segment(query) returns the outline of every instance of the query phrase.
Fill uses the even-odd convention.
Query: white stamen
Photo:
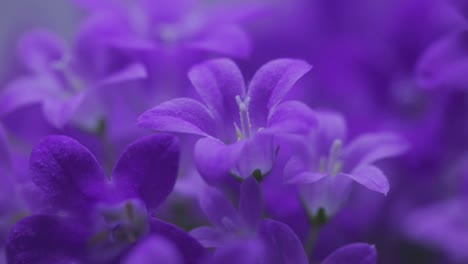
[[[235,98],[238,106],[239,108],[240,126],[241,126],[239,131],[239,128],[236,123],[235,125],[237,134],[238,134],[238,138],[243,139],[241,138],[247,137],[245,138],[250,138],[252,134],[251,131],[251,124],[250,120],[249,109],[250,97],[245,98],[245,100],[242,100],[240,96],[238,94]],[[240,131],[240,136],[239,138],[239,133]]]

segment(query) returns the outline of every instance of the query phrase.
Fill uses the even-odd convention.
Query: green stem
[[[314,247],[318,238],[318,237],[320,230],[320,226],[318,226],[312,225],[309,233],[308,238],[306,245],[306,252],[309,257],[312,255]]]

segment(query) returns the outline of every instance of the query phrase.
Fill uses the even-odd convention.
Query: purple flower
[[[123,263],[126,264],[132,264],[136,263],[141,264],[153,264],[156,260],[160,263],[180,264],[184,263],[181,254],[177,248],[172,242],[165,238],[160,236],[150,236],[143,241],[138,244],[128,255],[125,259]]]
[[[84,58],[75,50],[69,49],[63,40],[53,33],[46,30],[36,30],[27,34],[21,41],[19,45],[19,54],[22,62],[29,71],[28,75],[19,77],[8,84],[0,97],[1,106],[0,114],[5,115],[27,105],[38,103],[42,105],[42,109],[45,117],[54,127],[61,128],[75,117],[76,113],[86,107],[89,112],[85,117],[81,116],[75,120],[84,126],[94,126],[103,113],[98,101],[99,93],[98,88],[144,78],[147,74],[140,64],[131,64],[124,68],[109,72],[102,72],[91,66],[92,62]]]
[[[129,2],[123,1],[99,1],[79,0],[75,1],[90,11],[91,15],[85,22],[86,31],[91,34],[100,34],[100,39],[105,39],[107,44],[115,48],[132,52],[137,51],[166,52],[176,50],[196,50],[212,52],[235,57],[247,57],[250,52],[250,42],[247,35],[238,24],[244,19],[253,15],[258,7],[222,4],[207,4],[196,1],[179,0],[173,1],[162,0],[152,1],[141,0]]]
[[[324,260],[321,264],[345,264],[349,263],[358,264],[377,264],[377,252],[375,246],[363,243],[355,243],[344,246],[340,248],[335,251]]]
[[[201,242],[206,247],[220,247],[237,240],[247,240],[256,237],[261,220],[263,211],[262,197],[259,184],[255,178],[251,177],[244,181],[241,185],[239,204],[238,210],[236,210],[230,201],[220,192],[213,188],[208,188],[204,193],[200,199],[200,205],[203,211],[213,225],[213,227],[200,227],[191,231],[191,234]]]
[[[200,200],[200,204],[207,217],[213,225],[213,227],[200,227],[191,231],[191,234],[197,238],[205,247],[213,248],[217,249],[214,259],[214,263],[221,263],[221,259],[227,261],[226,255],[233,257],[229,263],[240,263],[241,260],[250,263],[308,263],[302,244],[296,235],[289,226],[277,221],[269,219],[262,220],[263,213],[262,196],[259,184],[255,178],[250,177],[241,184],[241,188],[238,209],[237,211],[230,201],[220,192],[215,189],[208,189]],[[235,256],[232,252],[239,252],[239,250],[245,250],[246,255]],[[248,249],[243,249],[245,244],[257,249],[254,251]]]
[[[465,250],[468,246],[468,222],[467,213],[468,205],[466,197],[458,197],[438,202],[415,210],[405,217],[403,228],[406,235],[412,240],[428,247],[437,249],[443,252],[455,263],[465,263],[468,259],[468,252]]]
[[[347,198],[353,181],[360,184],[369,189],[386,195],[389,190],[389,183],[382,171],[373,164],[381,159],[398,155],[407,150],[407,144],[403,139],[393,133],[378,133],[361,135],[350,142],[346,144],[346,124],[342,116],[336,113],[328,112],[319,112],[317,116],[319,123],[319,128],[301,140],[304,149],[298,150],[298,154],[289,160],[284,169],[284,176],[287,183],[299,185],[302,199],[310,215],[315,216],[323,208],[328,216],[332,216],[338,211]]]
[[[231,181],[233,173],[236,178],[245,179],[254,173],[263,178],[271,169],[278,149],[273,136],[285,133],[305,132],[313,128],[316,122],[313,112],[303,103],[296,101],[281,102],[283,98],[300,77],[309,71],[311,66],[304,61],[291,59],[280,59],[269,62],[259,69],[246,89],[241,72],[233,61],[226,59],[216,59],[195,66],[189,73],[189,77],[196,90],[203,100],[204,104],[189,98],[177,98],[163,103],[146,112],[139,117],[138,124],[142,127],[160,131],[194,134],[202,137],[195,146],[195,162],[200,173],[209,184]]]
[[[93,262],[106,263],[117,259],[139,241],[151,234],[161,235],[172,242],[181,253],[186,263],[196,263],[203,254],[201,246],[192,238],[174,226],[161,221],[151,216],[154,211],[166,198],[172,190],[177,175],[179,154],[178,142],[174,137],[166,135],[155,135],[140,140],[130,145],[122,155],[116,165],[110,178],[106,178],[102,169],[92,154],[83,146],[73,139],[63,136],[51,136],[46,138],[35,147],[31,155],[30,164],[33,182],[42,192],[49,206],[44,209],[44,213],[25,218],[12,229],[7,246],[7,256],[9,263],[46,263],[77,259],[86,263]]]
[[[462,90],[468,89],[466,84],[468,80],[465,73],[468,68],[468,31],[463,28],[451,33],[432,44],[423,55],[419,62],[417,70],[418,75],[417,75],[420,85],[425,88],[441,88],[451,90],[461,89]]]

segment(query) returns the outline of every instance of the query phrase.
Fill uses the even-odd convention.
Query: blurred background
[[[251,40],[251,54],[243,58],[235,58],[248,80],[264,62],[281,57],[303,58],[315,66],[312,72],[300,81],[290,97],[303,100],[312,108],[339,111],[347,118],[350,139],[365,132],[389,130],[402,134],[411,143],[411,149],[402,157],[382,163],[390,178],[391,191],[386,198],[362,189],[354,193],[349,204],[322,233],[317,258],[321,259],[339,246],[347,242],[362,241],[377,244],[381,263],[468,263],[468,168],[468,60],[467,1],[435,0],[282,0],[258,1],[250,0],[241,4],[259,7],[259,11],[238,22]],[[8,0],[0,2],[0,86],[4,87],[26,70],[18,58],[17,44],[22,35],[32,29],[47,28],[72,43],[83,20],[87,13],[71,1],[57,0]],[[187,65],[172,72],[178,81],[164,83],[171,88],[189,85],[186,76]],[[2,120],[10,133],[19,130],[17,117],[9,115]],[[43,135],[57,130],[49,128],[24,141],[31,145]],[[198,56],[190,63],[222,55]],[[228,2],[227,1],[201,1],[204,5]],[[69,129],[66,133],[83,134]],[[119,139],[119,146],[129,141]],[[133,126],[132,121],[128,121],[124,126]]]

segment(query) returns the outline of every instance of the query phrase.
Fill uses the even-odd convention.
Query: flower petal
[[[306,133],[317,126],[318,121],[313,111],[305,104],[301,102],[297,101],[287,101],[280,104],[276,107],[274,109],[269,116],[267,124],[267,128],[263,131],[278,133],[276,132],[299,133]]]
[[[432,44],[419,61],[417,72],[418,81],[421,86],[427,88],[466,89],[466,82],[468,81],[465,69],[468,67],[468,45],[467,41],[468,35],[468,30],[460,30],[451,34]]]
[[[314,216],[321,208],[325,210],[326,215],[330,217],[336,214],[347,200],[351,190],[352,184],[352,180],[339,174],[335,177],[324,177],[311,184],[305,184],[299,185],[299,190],[301,197],[301,199],[306,207],[309,214],[310,215]]]
[[[197,91],[211,110],[218,115],[216,116],[222,120],[231,127],[233,123],[238,118],[239,110],[235,97],[239,95],[242,97],[245,93],[245,86],[242,74],[237,66],[232,60],[226,59],[214,59],[195,66],[190,70],[188,76]]]
[[[213,133],[215,126],[214,121],[208,109],[203,105],[197,101],[189,98],[177,98],[163,103],[143,113],[138,119],[138,125],[144,128],[151,129],[159,131],[168,132],[185,133],[203,136],[208,136]]]
[[[228,24],[226,25],[219,25],[212,27],[210,26],[206,32],[203,32],[201,37],[196,40],[192,41],[187,44],[190,47],[211,52],[217,53],[231,57],[236,57],[245,58],[249,56],[251,52],[251,45],[250,40],[246,33],[239,26],[232,24]]]
[[[239,159],[242,151],[244,142],[242,141],[230,145],[226,145],[217,139],[211,138],[203,138],[198,140],[195,146],[194,153],[195,164],[202,177],[208,184],[219,185],[227,185],[235,183],[234,177],[231,174],[231,170]]]
[[[308,63],[302,60],[290,59],[278,59],[269,62],[260,68],[253,77],[248,89],[248,94],[251,98],[250,105],[250,111],[252,123],[258,127],[264,127],[270,110],[278,104],[298,80],[312,68]]]
[[[260,230],[260,235],[263,239],[266,245],[265,260],[263,263],[294,264],[308,264],[308,259],[301,242],[297,236],[291,228],[285,224],[271,219],[267,219],[263,221]]]
[[[383,194],[386,196],[390,188],[388,180],[381,170],[374,166],[361,166],[354,171],[350,174],[341,174],[350,178],[369,189]]]
[[[35,103],[41,102],[44,97],[38,88],[38,83],[35,79],[31,78],[23,77],[15,80],[8,84],[6,88],[2,92],[0,98],[0,111],[1,115],[5,115],[23,106]]]
[[[308,184],[316,182],[323,178],[327,176],[327,174],[321,173],[306,172],[302,172],[302,173],[297,174],[289,178],[286,183],[291,184]]]
[[[344,170],[349,171],[359,166],[364,166],[375,162],[381,159],[387,158],[399,155],[405,152],[408,148],[408,142],[397,134],[391,133],[371,133],[369,134],[365,134],[353,140],[344,150],[345,159]]]
[[[107,181],[102,169],[90,151],[74,139],[64,136],[49,136],[41,141],[32,151],[30,159],[30,167],[32,175],[32,180],[42,191],[46,200],[59,209],[85,209],[96,201],[105,197],[106,193]]]
[[[238,240],[226,246],[220,248],[216,251],[214,256],[209,263],[212,264],[236,264],[240,263],[244,264],[248,264],[269,263],[267,262],[261,262],[265,253],[261,241],[254,239],[252,240]]]
[[[239,157],[232,169],[232,173],[238,177],[244,179],[246,179],[251,176],[256,172],[260,172],[262,178],[268,174],[272,170],[275,163],[278,147],[275,141],[274,135],[263,133],[256,133],[253,138],[242,140],[243,146]]]
[[[318,124],[319,128],[318,135],[319,144],[324,148],[325,153],[328,153],[330,147],[333,143],[334,140],[338,139],[343,140],[346,138],[347,130],[346,122],[343,116],[337,112],[321,111],[317,111],[316,115],[318,119]]]
[[[117,193],[125,199],[137,197],[142,199],[148,208],[152,209],[160,205],[167,197],[173,189],[178,174],[180,150],[178,140],[173,136],[169,135],[157,134],[141,139],[130,145],[124,152],[117,163],[112,175],[112,181],[116,187]]]
[[[240,194],[239,209],[239,213],[244,223],[252,231],[256,231],[262,217],[263,213],[263,199],[259,183],[257,181],[254,177],[248,177],[241,185]]]
[[[157,236],[151,236],[143,241],[139,242],[135,248],[130,252],[123,262],[125,264],[152,264],[156,261],[160,263],[183,264],[182,258],[179,253],[176,247],[169,241],[163,237]]]
[[[321,264],[346,264],[350,263],[357,264],[377,264],[377,252],[375,246],[363,243],[355,243],[353,244],[347,245],[340,248],[335,251],[324,260]]]
[[[216,189],[212,188],[207,188],[202,194],[199,199],[201,208],[211,223],[216,226],[223,228],[225,223],[225,219],[229,220],[232,222],[236,223],[238,218],[237,213],[232,204],[226,197],[225,195]]]
[[[57,98],[46,98],[43,102],[43,109],[44,115],[48,122],[52,124],[55,127],[60,129],[64,127],[73,117],[76,112],[81,105],[86,95],[85,93],[81,93],[74,95],[69,98],[65,100],[61,100]]]
[[[191,235],[201,243],[204,247],[209,248],[211,247],[216,248],[222,246],[224,241],[223,238],[224,233],[219,230],[219,229],[211,227],[199,227],[190,231],[190,235]]]
[[[6,245],[6,252],[8,263],[14,264],[29,263],[38,263],[42,264],[51,263],[74,263],[70,260],[76,260],[84,256],[86,245],[87,232],[81,226],[60,217],[47,215],[35,215],[23,219],[16,224],[12,229]]]
[[[67,52],[65,42],[59,36],[52,32],[44,29],[37,29],[28,33],[20,40],[19,47],[19,55],[24,65],[34,72],[40,72],[48,69],[53,62],[59,61],[65,57]]]
[[[144,66],[141,64],[135,63],[137,64],[132,64],[119,71],[112,74],[99,82],[98,82],[97,86],[102,86],[116,84],[128,81],[143,79],[147,77],[147,72]]]
[[[167,239],[176,246],[178,250],[181,254],[184,260],[184,263],[193,264],[197,263],[201,263],[201,261],[204,257],[206,253],[204,248],[195,239],[185,232],[172,224],[166,223],[157,219],[152,218],[150,224],[151,234],[159,235]]]

